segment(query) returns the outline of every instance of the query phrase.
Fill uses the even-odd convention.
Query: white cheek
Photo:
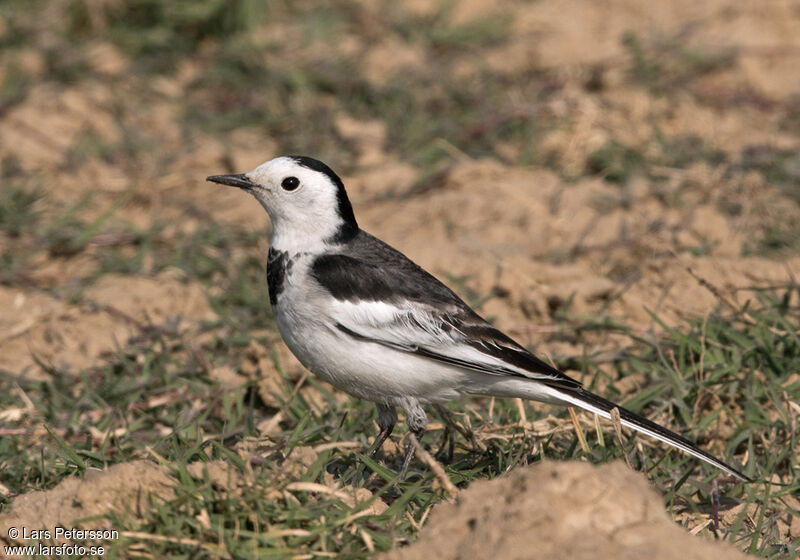
[[[276,199],[273,204],[274,209],[270,214],[273,220],[273,235],[271,243],[275,248],[293,253],[298,252],[316,252],[324,249],[327,240],[331,239],[338,232],[342,222],[338,214],[336,202],[324,193],[312,192],[310,188],[293,192],[276,193]]]

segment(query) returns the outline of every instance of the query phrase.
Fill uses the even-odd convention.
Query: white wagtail
[[[292,156],[275,158],[247,173],[209,176],[206,180],[240,188],[252,194],[268,212],[273,226],[267,265],[268,294],[280,333],[288,347],[308,370],[346,393],[377,403],[379,433],[372,448],[377,451],[392,431],[397,420],[396,407],[403,407],[410,430],[419,440],[428,421],[422,405],[439,405],[465,395],[515,397],[582,408],[608,419],[617,408],[621,424],[680,449],[745,481],[750,478],[676,433],[584,389],[580,383],[540,359],[483,319],[450,289],[398,251],[359,228],[341,179],[326,164],[308,157]],[[405,473],[415,451],[409,443],[401,473]]]

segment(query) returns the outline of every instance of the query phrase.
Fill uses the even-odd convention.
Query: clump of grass
[[[668,167],[683,169],[698,161],[704,161],[713,166],[717,166],[725,162],[726,156],[724,151],[712,146],[703,138],[693,133],[678,134],[673,136],[666,136],[657,128],[655,133],[661,154],[658,164]]]
[[[31,76],[23,70],[17,63],[11,62],[6,67],[0,87],[0,115],[13,105],[24,99],[32,83]]]
[[[780,149],[767,144],[747,146],[741,153],[737,167],[745,171],[759,171],[768,183],[778,187],[788,198],[800,205],[800,192],[797,188],[798,181],[800,181],[800,157],[795,150]]]
[[[644,176],[656,182],[662,179],[659,168],[662,167],[682,169],[702,160],[713,166],[717,166],[725,162],[726,158],[725,152],[712,146],[704,139],[694,134],[680,134],[672,136],[665,135],[656,127],[652,137],[659,151],[654,155],[647,155],[643,149],[630,146],[612,139],[607,142],[589,155],[586,164],[586,172],[601,176],[608,182],[624,184],[634,176]]]
[[[624,183],[631,177],[640,172],[645,165],[645,156],[640,152],[611,139],[605,144],[590,154],[586,162],[587,172],[600,175],[607,181],[617,183]]]
[[[24,232],[35,226],[38,219],[38,211],[35,204],[44,196],[44,192],[37,188],[15,187],[0,189],[0,230],[12,237],[19,237]]]
[[[453,22],[455,3],[443,3],[438,8],[426,14],[411,15],[400,9],[390,10],[388,20],[390,28],[410,42],[421,43],[441,53],[455,54],[459,49],[471,49],[501,45],[507,38],[513,21],[511,17],[501,12],[495,12],[473,20],[457,23]]]
[[[121,2],[98,4],[83,0],[70,3],[66,25],[67,32],[71,37],[80,38],[102,33],[128,52],[153,69],[167,70],[175,62],[175,56],[195,50],[200,42],[212,38],[229,36],[252,27],[260,17],[265,17],[269,10],[252,0],[236,0],[229,2],[215,1],[198,3],[186,0],[165,3],[157,0],[125,0]]]
[[[793,215],[779,217],[774,221],[764,225],[760,232],[760,235],[745,243],[742,249],[743,255],[781,255],[791,252],[796,252],[800,247],[800,228]]]
[[[4,238],[4,245],[0,260],[0,284],[12,284],[24,281],[26,264],[33,251],[33,238],[41,217],[42,202],[45,197],[44,191],[28,182],[19,173],[12,158],[2,161],[2,179],[6,184],[0,190],[0,236]]]
[[[722,49],[699,46],[687,46],[685,36],[678,35],[674,37],[643,42],[636,33],[631,31],[623,34],[622,43],[630,57],[629,77],[632,81],[645,87],[654,94],[663,95],[685,87],[699,78],[731,68],[736,62],[736,51],[729,49]]]

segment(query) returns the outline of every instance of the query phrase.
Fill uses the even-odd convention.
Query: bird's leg
[[[437,458],[444,457],[448,460],[452,459],[454,452],[454,439],[450,427],[445,424],[440,445],[434,456]]]
[[[419,443],[425,431],[427,423],[427,417],[425,411],[416,399],[409,399],[403,404],[406,414],[407,422],[411,435],[416,438]],[[404,480],[411,462],[415,454],[415,447],[410,439],[406,446],[406,450],[403,464],[397,480]]]
[[[405,456],[401,470],[398,476],[398,480],[404,480],[411,462],[415,455],[415,448],[412,441],[409,440],[406,446]],[[413,437],[419,442],[425,431],[424,427],[419,429],[411,429],[410,434]]]
[[[447,448],[447,458],[452,459],[454,452],[454,438],[453,434],[455,429],[453,426],[452,418],[449,417],[449,411],[442,405],[436,403],[435,407],[444,424],[443,435],[439,450],[436,452],[435,456],[438,457],[443,455]]]
[[[384,442],[390,436],[397,421],[397,415],[395,407],[384,403],[377,403],[378,417],[377,422],[380,430],[373,443],[368,450],[366,455],[374,459],[381,449]],[[364,470],[363,462],[357,465],[351,484],[363,484],[364,480],[363,474]]]
[[[395,407],[380,403],[377,404],[378,416],[377,422],[380,430],[368,453],[369,457],[374,457],[380,451],[385,440],[390,436],[397,421],[397,415]]]
[[[444,423],[447,429],[455,431],[459,433],[464,437],[469,440],[473,447],[474,452],[481,450],[481,447],[476,440],[474,432],[468,427],[456,423],[448,408],[441,404],[435,404],[434,406]]]

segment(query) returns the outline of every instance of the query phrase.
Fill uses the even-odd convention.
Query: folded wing
[[[334,297],[334,313],[341,331],[353,337],[412,353],[445,363],[493,375],[510,375],[539,380],[561,387],[578,388],[580,383],[541,360],[484,320],[446,286],[400,253],[372,237],[370,242],[362,245],[355,243],[348,254],[329,254],[318,257],[312,267],[312,275]]]

